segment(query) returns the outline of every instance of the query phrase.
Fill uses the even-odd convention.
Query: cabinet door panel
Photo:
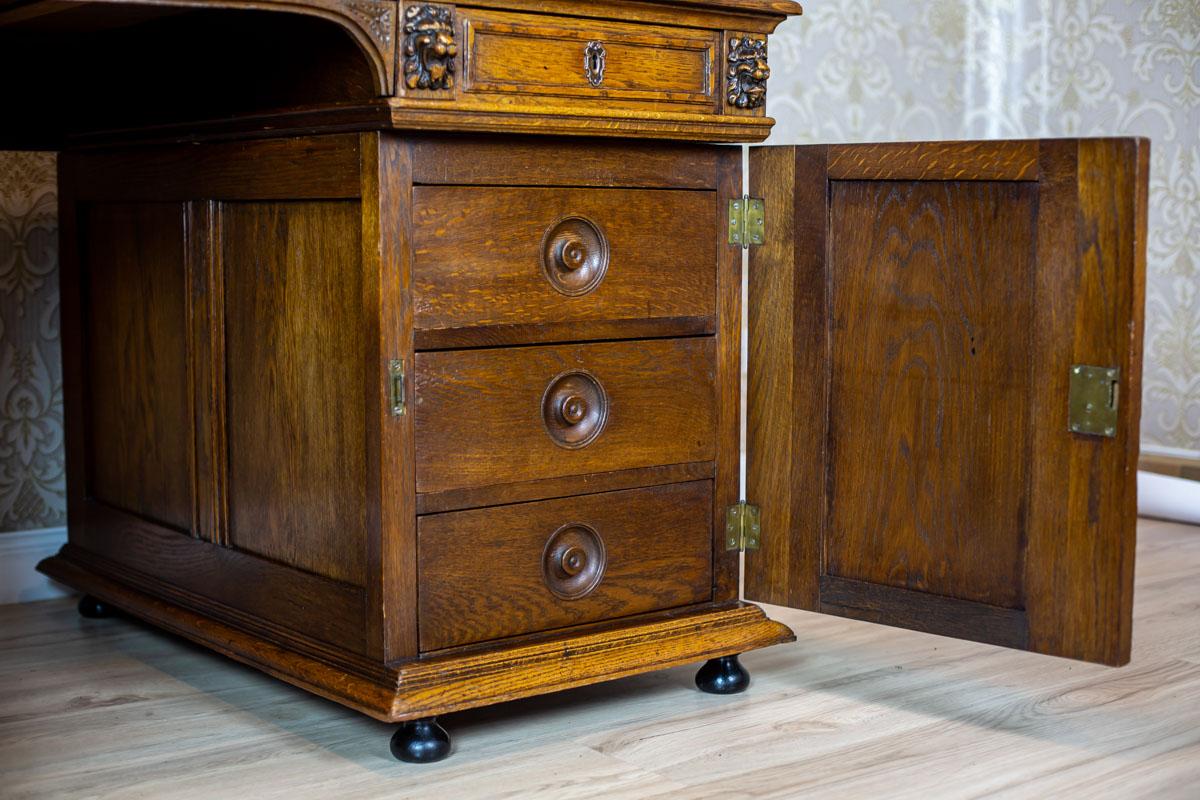
[[[746,556],[747,598],[1093,661],[1123,664],[1129,657],[1140,388],[1147,142],[1111,140],[755,148],[751,157],[752,192],[765,200],[770,235],[750,259],[750,379],[748,493],[763,509],[763,548]],[[1111,437],[1073,433],[1068,420],[1070,371],[1075,364],[1117,369],[1117,420]]]

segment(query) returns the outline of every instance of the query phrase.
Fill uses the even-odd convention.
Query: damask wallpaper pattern
[[[1200,0],[930,0],[916,3],[881,0],[808,0],[806,16],[785,23],[771,43],[770,113],[780,121],[770,143],[1139,134],[1154,139],[1149,252],[1143,442],[1147,448],[1200,452]],[[50,154],[0,154],[0,531],[61,525],[65,516],[54,169]]]
[[[65,489],[62,392],[59,327],[57,218],[54,155],[42,153],[4,153],[0,155],[0,530],[19,530],[59,526],[65,521]]]
[[[931,0],[901,3],[893,0],[808,0],[804,17],[787,21],[772,40],[769,112],[779,120],[769,143],[1125,135],[1146,135],[1153,140],[1144,381],[1143,448],[1200,456],[1200,0]]]

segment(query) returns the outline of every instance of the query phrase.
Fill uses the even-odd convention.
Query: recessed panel
[[[368,366],[362,288],[360,206],[356,201],[228,204],[221,208],[221,253],[225,278],[230,540],[235,547],[328,577],[361,585],[364,579],[367,462],[364,388]]]
[[[186,532],[192,528],[192,493],[193,445],[188,373],[183,204],[99,204],[81,210],[81,271],[86,285],[87,309],[84,324],[86,355],[86,407],[88,435],[87,493],[98,502]]]
[[[1022,607],[1022,558],[1029,479],[1028,475],[1035,185],[1015,182],[930,182],[840,181],[831,183],[830,284],[832,356],[829,443],[830,524],[824,543],[826,575],[1011,608]]]

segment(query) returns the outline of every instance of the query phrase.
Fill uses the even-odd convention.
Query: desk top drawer
[[[414,385],[417,492],[426,493],[664,465],[713,461],[716,449],[715,341],[709,336],[685,339],[418,353],[415,360]]]
[[[419,349],[554,339],[558,341],[711,333],[715,324],[717,223],[716,193],[661,190],[427,186],[414,188],[414,324]]]
[[[623,23],[564,17],[524,15],[475,9],[465,13],[467,43],[465,92],[590,98],[599,101],[649,101],[714,107],[718,101],[714,91],[719,36],[716,31]]]
[[[712,486],[708,480],[422,517],[418,521],[420,647],[427,651],[710,601],[712,594]]]

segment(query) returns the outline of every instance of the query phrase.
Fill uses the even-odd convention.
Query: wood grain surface
[[[572,139],[566,138],[509,138],[443,135],[410,139],[412,151],[413,181],[418,184],[458,185],[551,186],[611,188],[710,189],[718,187],[716,173],[720,150],[711,146],[674,142],[652,142]]]
[[[712,482],[697,482],[427,516],[418,520],[421,650],[431,650],[709,601],[712,596]],[[543,568],[543,555],[553,534],[568,525],[585,525],[603,542],[604,566],[598,585],[584,597],[563,600],[549,591]]]
[[[832,184],[830,211],[830,324],[833,329],[829,482],[834,513],[824,544],[825,571],[831,575],[1009,608],[1022,606],[1022,496],[1029,479],[1028,457],[1030,332],[1035,311],[1033,294],[1035,190],[1021,183],[894,182],[839,181]]]
[[[361,389],[367,358],[364,326],[359,203],[350,201],[226,204],[221,207],[221,251],[225,277],[230,541],[238,548],[344,582],[365,585],[366,406]]]
[[[188,284],[184,260],[184,207],[177,203],[93,206],[82,216],[81,231],[88,310],[85,325],[87,376],[86,396],[90,494],[98,500],[186,532],[192,531],[192,477],[194,450],[189,373],[187,294]]]
[[[386,744],[393,726],[371,720],[136,622],[79,620],[71,600],[0,607],[0,763],[7,798],[155,797],[164,800],[225,796],[311,798],[377,798],[436,794],[461,800],[544,797],[582,798],[879,797],[919,800],[984,796],[1006,799],[1067,796],[1191,800],[1200,790],[1200,577],[1200,529],[1145,521],[1139,531],[1133,660],[1128,668],[1110,669],[834,617],[772,609],[797,630],[800,641],[743,656],[754,681],[748,693],[727,699],[699,694],[692,685],[696,664],[441,718],[457,744],[450,760],[420,768],[393,761]]]
[[[747,556],[746,597],[935,631],[970,630],[979,639],[1118,666],[1128,661],[1140,386],[1148,143],[1134,138],[1034,142],[905,144],[900,150],[867,146],[753,149],[751,189],[763,191],[769,219],[791,214],[792,238],[751,252],[751,336],[748,493],[764,506],[764,549]],[[1077,435],[1068,430],[1068,376],[1073,363],[1119,368],[1118,417],[1112,438]],[[1025,165],[1032,147],[1037,153],[1036,171]],[[879,152],[900,153],[893,167]]]
[[[620,100],[641,100],[715,107],[720,35],[710,30],[662,27],[561,17],[537,16],[476,9],[465,13],[466,46],[464,92],[569,97],[604,103]],[[599,85],[593,85],[585,72],[583,54],[588,41],[599,41],[607,54]]]
[[[414,379],[417,491],[423,493],[616,470],[714,460],[716,451],[715,345],[710,337],[686,339],[423,353],[416,355]],[[564,449],[548,434],[543,415],[543,394],[559,374],[585,369],[600,383],[608,397],[608,420],[603,430],[592,443],[577,449]]]
[[[710,192],[476,187],[419,187],[414,190],[414,312],[419,344],[430,343],[427,331],[481,327],[527,326],[553,323],[562,341],[589,337],[589,322],[606,323],[602,336],[611,338],[616,323],[654,320],[692,322],[681,332],[712,331],[715,301],[716,267],[713,257],[717,233],[711,223],[716,196]],[[543,262],[544,239],[567,217],[589,220],[599,233],[600,242],[587,248],[588,256],[604,254],[608,265],[596,288],[578,297],[562,293],[547,275]],[[479,332],[484,343],[495,343],[498,332]],[[665,220],[670,220],[671,239],[664,239]],[[556,275],[552,259],[547,267]]]

